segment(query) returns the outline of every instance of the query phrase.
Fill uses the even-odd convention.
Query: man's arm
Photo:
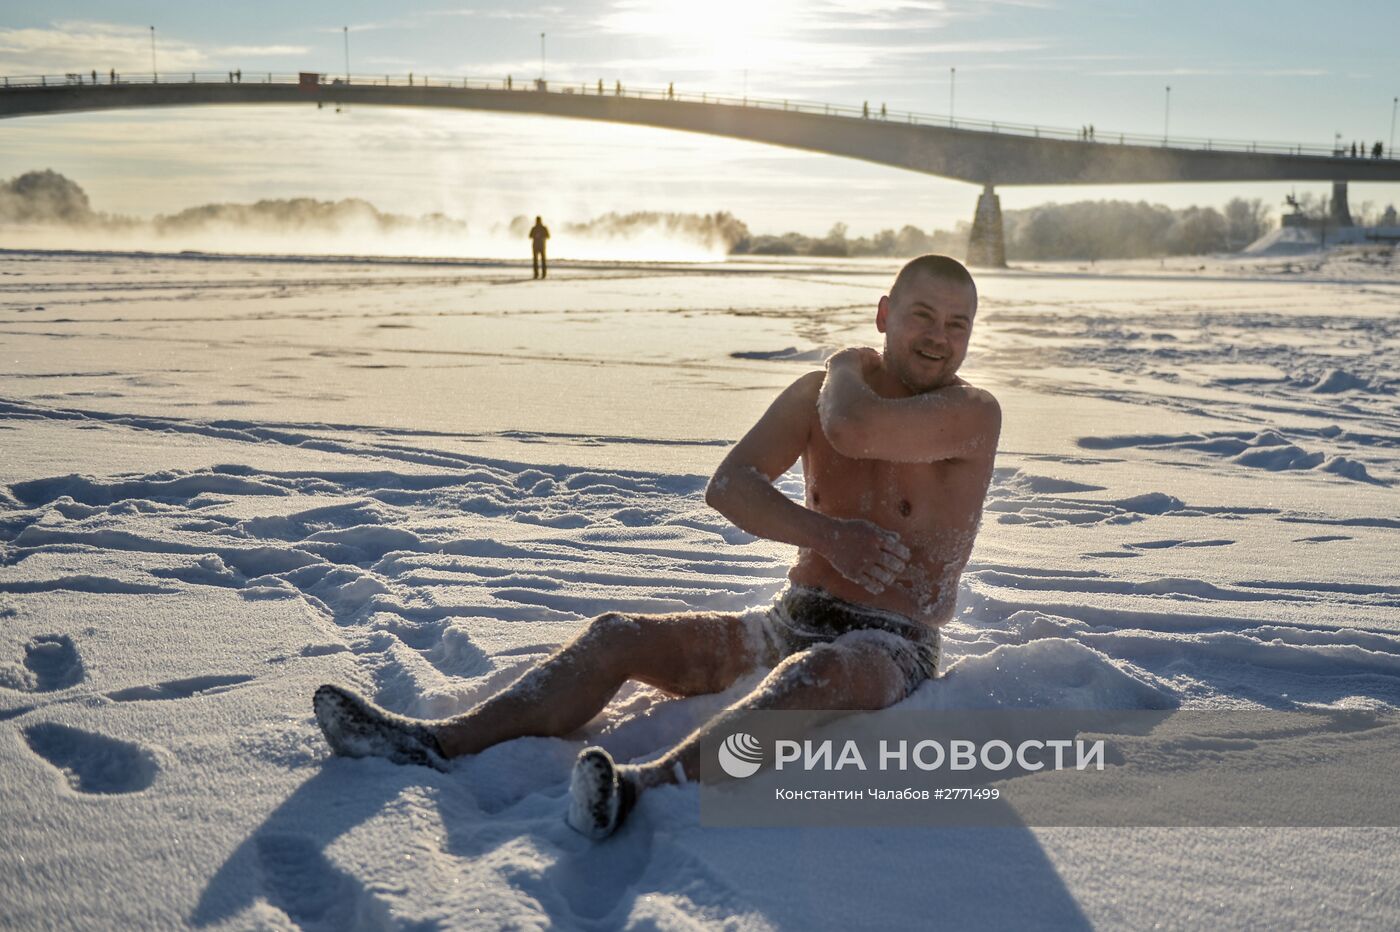
[[[862,348],[844,350],[829,359],[827,376],[818,401],[822,429],[833,448],[846,457],[904,462],[918,462],[989,457],[995,453],[1001,422],[1000,406],[990,393],[965,384],[957,384],[906,398],[887,399],[874,392],[866,382],[866,366],[879,363],[875,350]]]
[[[823,373],[815,372],[802,377],[779,396],[753,428],[736,445],[721,463],[706,488],[706,503],[749,534],[814,550],[846,577],[877,594],[903,570],[910,553],[896,534],[864,520],[832,518],[792,501],[771,484],[797,461],[808,444],[812,412],[823,380]]]

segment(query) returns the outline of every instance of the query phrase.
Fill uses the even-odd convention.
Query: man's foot
[[[316,690],[313,700],[315,716],[332,750],[338,755],[350,757],[378,756],[399,764],[416,764],[444,771],[448,769],[446,756],[431,729],[421,723],[386,711],[352,692],[333,685],[323,685]]]
[[[620,770],[606,750],[599,747],[589,747],[581,752],[574,765],[570,785],[570,801],[566,821],[574,829],[595,840],[606,838],[616,830],[634,805],[637,793],[635,784],[630,776]]]

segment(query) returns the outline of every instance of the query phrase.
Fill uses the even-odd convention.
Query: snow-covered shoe
[[[600,747],[592,747],[582,750],[574,765],[570,785],[570,801],[566,821],[575,830],[595,840],[606,838],[616,830],[633,806],[636,796],[636,789],[631,779],[621,772],[607,751]]]
[[[316,690],[313,701],[315,716],[328,743],[336,754],[349,757],[378,756],[399,764],[413,764],[431,767],[441,771],[448,770],[446,758],[436,737],[427,726],[379,707],[350,691],[333,685],[322,685]]]

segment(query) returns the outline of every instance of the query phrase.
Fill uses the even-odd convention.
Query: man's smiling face
[[[916,273],[898,284],[889,296],[881,297],[876,321],[878,330],[885,334],[884,361],[886,368],[912,392],[918,394],[952,384],[967,352],[977,301],[975,288],[967,284],[924,273]]]

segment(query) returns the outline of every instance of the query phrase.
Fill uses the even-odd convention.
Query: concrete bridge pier
[[[1002,216],[999,197],[994,191],[993,185],[988,183],[979,197],[968,245],[966,265],[977,267],[1005,268],[1006,263]]]
[[[1348,185],[1346,181],[1334,181],[1330,203],[1330,217],[1332,224],[1338,227],[1351,227],[1355,225],[1348,206]]]

